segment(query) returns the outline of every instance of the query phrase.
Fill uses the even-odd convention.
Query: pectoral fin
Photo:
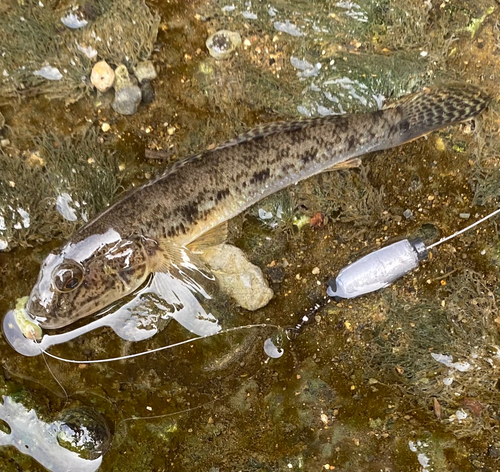
[[[218,321],[213,314],[207,311],[201,302],[208,302],[211,298],[206,292],[204,288],[194,285],[192,281],[184,278],[178,278],[168,273],[157,272],[154,276],[151,288],[169,304],[174,310],[167,313],[167,316],[173,318],[185,328],[198,336],[204,336],[216,333],[221,329]],[[200,302],[199,295],[203,295]]]
[[[200,336],[204,336],[218,332],[221,328],[217,319],[210,311],[211,301],[217,292],[218,288],[214,275],[201,259],[187,247],[177,245],[169,240],[162,240],[158,242],[159,249],[152,264],[153,276],[149,290],[155,293],[167,303],[170,309],[165,312],[166,317],[173,318],[188,330]]]

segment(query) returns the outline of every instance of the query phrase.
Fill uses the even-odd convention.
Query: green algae
[[[89,0],[78,10],[89,24],[79,29],[70,29],[63,25],[60,19],[73,10],[69,4],[65,8],[56,1],[49,0],[42,3],[34,0],[19,1],[9,0],[0,16],[0,50],[4,51],[0,58],[0,68],[2,75],[0,82],[0,97],[19,97],[43,94],[53,98],[63,99],[69,104],[89,94],[91,86],[89,79],[94,57],[90,57],[81,49],[92,48],[98,57],[116,65],[124,63],[131,67],[150,56],[156,39],[159,23],[159,16],[151,12],[142,0],[128,0],[117,2],[106,0]],[[33,73],[45,65],[57,68],[61,76],[60,80],[48,80]]]
[[[47,133],[34,137],[29,148],[25,151],[10,155],[0,152],[0,165],[3,170],[0,180],[0,213],[3,223],[0,233],[2,239],[9,248],[46,242],[58,237],[68,237],[74,230],[77,224],[89,219],[108,205],[118,192],[122,179],[129,173],[119,169],[120,161],[118,154],[105,143],[94,128],[90,128],[88,132],[74,138],[62,137]],[[75,212],[74,221],[70,221],[57,211],[58,197],[64,194],[69,196]]]

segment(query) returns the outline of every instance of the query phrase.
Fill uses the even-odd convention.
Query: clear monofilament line
[[[91,364],[108,362],[112,362],[139,357],[179,346],[204,339],[240,330],[255,328],[274,328],[279,329],[279,326],[265,323],[256,324],[240,326],[225,329],[218,332],[207,335],[187,339],[183,341],[142,352],[113,358],[108,358],[92,360],[81,360],[61,358],[52,354],[47,351],[40,348],[43,353],[50,357],[64,362],[78,364]]]
[[[452,239],[461,234],[467,231],[480,224],[499,213],[500,213],[500,208],[498,208],[498,209],[489,214],[481,219],[466,227],[460,230],[449,236],[445,237],[441,239],[435,243],[427,247],[428,250],[432,249],[437,246],[447,241]]]

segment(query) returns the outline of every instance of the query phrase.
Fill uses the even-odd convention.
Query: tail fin
[[[491,97],[473,85],[458,83],[452,83],[430,88],[425,88],[421,91],[403,98],[389,107],[399,109],[402,115],[399,140],[401,144],[407,142],[441,128],[448,126],[470,119],[484,110],[491,101]]]

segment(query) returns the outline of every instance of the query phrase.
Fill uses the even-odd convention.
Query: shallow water
[[[276,294],[267,307],[251,313],[232,305],[227,314],[233,326],[262,323],[291,326],[325,293],[324,282],[342,267],[386,243],[419,235],[429,242],[456,231],[498,206],[499,155],[498,82],[500,71],[500,8],[495,1],[400,2],[395,0],[347,2],[328,1],[206,2],[148,2],[162,19],[152,58],[158,70],[155,101],[130,117],[120,117],[111,110],[108,97],[91,95],[71,105],[42,97],[6,100],[0,109],[12,131],[2,130],[11,142],[1,163],[11,176],[0,189],[0,207],[13,206],[0,237],[8,240],[10,251],[0,253],[0,313],[6,313],[34,285],[42,258],[83,222],[82,210],[70,202],[78,220],[68,222],[58,215],[56,198],[42,198],[55,182],[64,181],[59,190],[81,204],[85,199],[90,217],[125,189],[145,181],[169,162],[225,140],[261,122],[377,108],[383,99],[398,97],[427,84],[447,79],[469,80],[493,94],[492,108],[473,121],[364,159],[362,168],[323,174],[267,199],[230,223],[230,240],[264,271]],[[106,418],[115,437],[100,470],[112,471],[191,470],[497,470],[500,453],[500,315],[497,308],[499,253],[498,230],[494,220],[438,248],[428,262],[386,290],[322,308],[298,337],[284,345],[284,355],[270,360],[263,351],[264,340],[276,334],[275,328],[256,328],[205,339],[139,358],[107,364],[75,365],[40,356],[22,357],[1,340],[2,394],[30,392],[29,404],[49,423],[66,407],[92,406]],[[171,324],[151,340],[125,343],[106,327],[50,349],[55,356],[84,360],[125,355],[181,341],[186,336],[181,327]],[[207,54],[205,38],[221,28],[240,32],[243,41],[235,56],[219,63]],[[12,447],[0,448],[0,470],[44,470],[37,462]],[[62,159],[55,144],[68,137],[81,154]],[[32,152],[31,172],[14,161],[18,150]],[[34,155],[45,160],[53,178],[41,179]],[[327,217],[323,226],[300,225],[319,213]],[[146,150],[167,150],[163,159],[146,159]],[[88,158],[99,160],[103,168],[87,173]],[[105,196],[96,192],[106,176]],[[18,207],[30,213],[29,227],[26,222]],[[70,175],[77,164],[77,179],[61,179]],[[107,133],[100,131],[103,121],[112,125]]]

